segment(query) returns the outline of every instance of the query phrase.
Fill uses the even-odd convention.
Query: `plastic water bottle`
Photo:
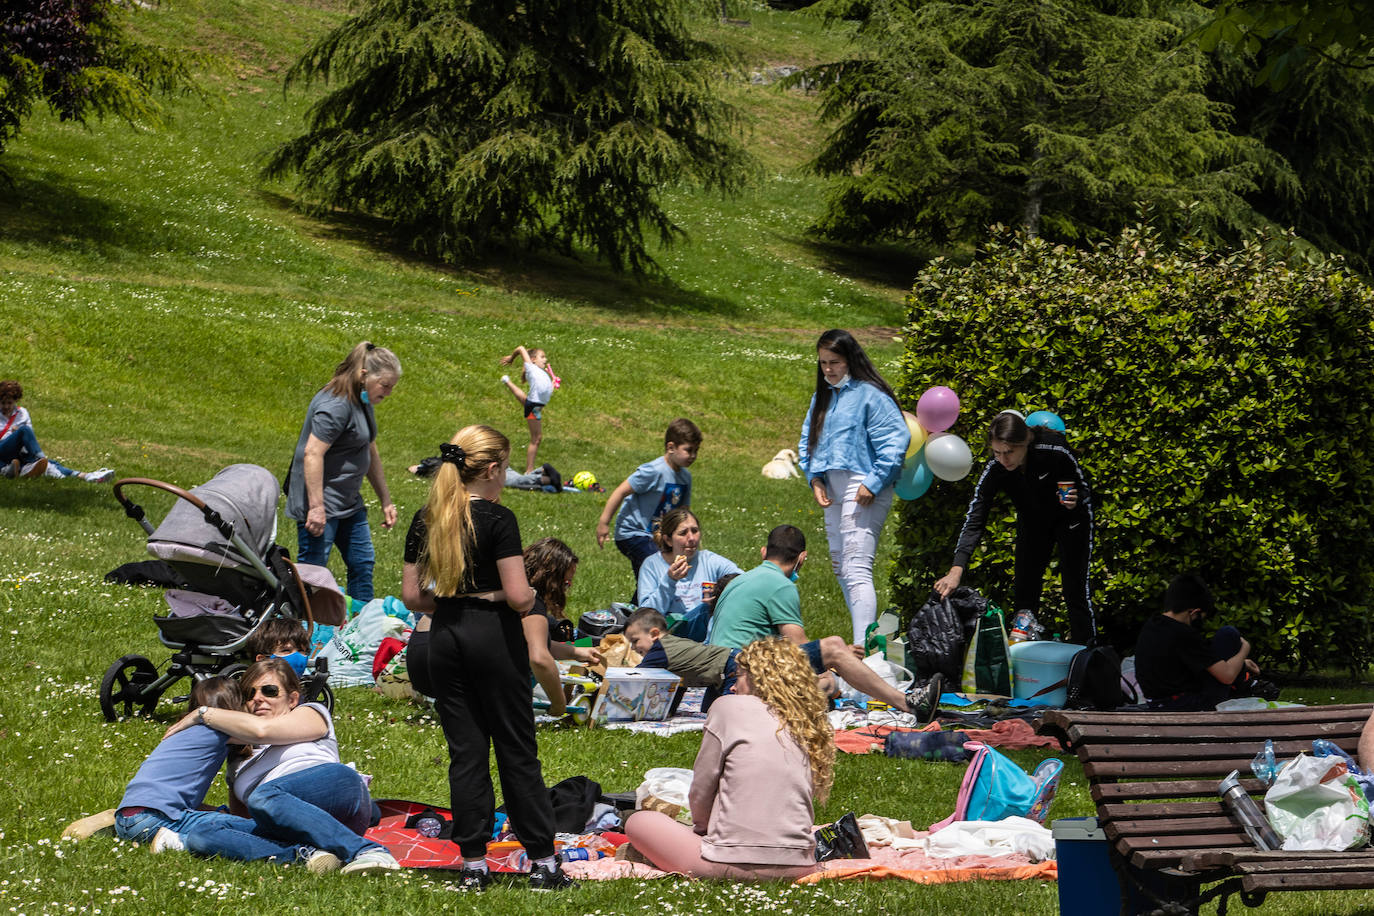
[[[1013,644],[1029,640],[1033,638],[1038,627],[1037,621],[1033,613],[1029,610],[1019,610],[1013,618],[1008,636],[1009,643]]]
[[[416,823],[415,828],[420,835],[429,838],[437,838],[442,831],[443,826],[443,822],[440,818],[433,816],[426,816],[419,819]]]
[[[1275,850],[1281,847],[1282,842],[1254,801],[1238,783],[1238,771],[1233,770],[1228,776],[1219,783],[1218,791],[1225,805],[1232,817],[1242,828],[1252,843],[1261,850]]]
[[[1251,769],[1255,776],[1267,785],[1272,783],[1278,771],[1278,767],[1274,752],[1272,739],[1266,739],[1265,746],[1254,758],[1251,763]]]
[[[558,859],[562,862],[585,861],[599,859],[605,856],[606,852],[602,850],[584,847],[572,847],[561,850],[558,854]]]
[[[509,854],[506,859],[506,865],[510,868],[518,872],[528,872],[530,869],[530,860],[525,850],[521,848]]]
[[[1364,775],[1362,770],[1353,758],[1345,751],[1333,742],[1327,739],[1314,739],[1312,743],[1314,755],[1320,757],[1334,756],[1343,759],[1346,763],[1349,772],[1357,776]]]

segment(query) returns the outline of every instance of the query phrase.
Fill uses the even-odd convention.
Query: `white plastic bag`
[[[1343,760],[1336,757],[1316,757],[1300,754],[1281,769],[1265,796],[1265,809],[1271,825],[1283,839],[1283,850],[1322,850],[1339,851],[1365,846],[1369,836],[1369,804],[1355,779],[1350,775]]]
[[[693,777],[693,770],[684,768],[659,767],[646,771],[644,780],[636,790],[636,808],[659,811],[671,817],[687,819],[690,824],[689,795]]]

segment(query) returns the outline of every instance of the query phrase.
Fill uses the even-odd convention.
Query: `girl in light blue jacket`
[[[866,627],[877,618],[877,600],[872,569],[877,544],[911,438],[894,393],[853,336],[842,328],[825,331],[817,343],[818,364],[816,389],[804,422],[798,448],[800,466],[824,512],[831,562],[850,610],[855,644],[862,644]]]

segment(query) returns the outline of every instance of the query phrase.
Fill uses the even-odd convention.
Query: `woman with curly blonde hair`
[[[531,859],[530,886],[538,890],[557,890],[572,886],[555,859],[553,810],[538,758],[531,700],[531,669],[522,619],[535,604],[535,593],[528,583],[516,516],[500,502],[510,452],[509,439],[491,427],[475,425],[464,428],[440,448],[441,464],[434,476],[426,506],[415,516],[406,540],[403,573],[403,599],[409,609],[432,615],[426,662],[428,681],[448,747],[453,841],[459,844],[463,862],[458,884],[463,891],[482,891],[490,882],[485,849],[493,830],[495,801],[489,766],[490,747],[494,746],[503,795],[514,831]]]
[[[625,829],[634,848],[661,869],[697,877],[743,880],[795,879],[816,870],[813,799],[824,802],[833,782],[835,748],[824,699],[805,653],[785,639],[765,639],[748,644],[737,657],[738,677],[733,695],[723,696],[712,705],[694,767],[689,802],[694,826],[688,828],[658,811],[635,811]]]

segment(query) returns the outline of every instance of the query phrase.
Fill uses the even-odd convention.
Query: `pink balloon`
[[[931,433],[943,432],[953,425],[960,412],[959,398],[953,390],[944,386],[935,386],[926,390],[919,399],[916,413],[921,426]]]

